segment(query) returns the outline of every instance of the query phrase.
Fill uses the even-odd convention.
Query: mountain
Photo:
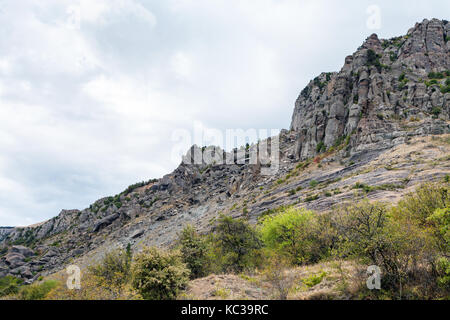
[[[100,199],[84,210],[62,210],[59,215],[38,225],[10,230],[0,230],[0,277],[9,274],[23,277],[29,282],[62,269],[68,264],[86,265],[112,248],[129,246],[136,251],[146,245],[169,246],[177,237],[180,230],[188,223],[195,225],[200,231],[208,231],[219,213],[248,218],[250,222],[255,222],[260,215],[284,205],[310,208],[319,211],[329,210],[336,204],[364,197],[393,202],[422,182],[440,179],[447,174],[450,163],[450,70],[449,48],[450,24],[444,21],[433,19],[418,23],[403,36],[386,40],[380,39],[374,34],[367,38],[355,53],[345,58],[345,64],[339,72],[323,73],[311,81],[301,92],[295,103],[290,129],[281,131],[279,135],[260,142],[273,146],[272,142],[279,142],[279,152],[272,148],[268,153],[278,156],[279,168],[270,175],[262,174],[268,165],[249,162],[249,155],[258,145],[239,148],[228,153],[218,148],[192,146],[184,159],[191,159],[200,153],[210,153],[221,159],[243,160],[230,164],[203,161],[193,165],[184,160],[176,170],[160,179],[139,183],[114,196]]]

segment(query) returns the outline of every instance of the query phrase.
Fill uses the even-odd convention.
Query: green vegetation
[[[317,186],[318,184],[319,183],[315,180],[311,180],[309,184],[311,188],[312,187],[313,188]]]
[[[296,281],[287,271],[297,266],[304,266],[331,261],[351,261],[363,266],[378,265],[382,272],[382,290],[369,291],[365,285],[365,279],[351,285],[355,287],[352,297],[363,299],[449,299],[450,293],[450,185],[442,178],[440,182],[424,184],[405,196],[394,207],[382,202],[363,201],[346,203],[334,208],[331,213],[319,213],[309,210],[285,206],[271,209],[262,214],[256,225],[251,225],[248,221],[223,215],[217,218],[210,234],[200,235],[192,226],[188,226],[181,232],[177,246],[167,251],[147,247],[141,253],[132,258],[130,245],[126,250],[115,250],[105,255],[103,259],[83,273],[83,289],[68,292],[62,281],[46,280],[30,285],[22,285],[21,280],[11,277],[0,278],[0,294],[22,299],[126,298],[161,299],[175,299],[189,280],[209,275],[230,272],[238,274],[263,275],[279,294],[280,299],[285,299]],[[376,190],[391,190],[404,187],[407,180],[399,184],[386,184],[372,187],[358,182],[353,188],[369,192]],[[308,289],[322,282],[327,276],[328,271],[321,270],[300,280]],[[229,296],[219,287],[216,292],[217,297]]]
[[[431,72],[428,74],[428,78],[433,79],[441,79],[445,78],[444,74],[440,72]]]
[[[212,259],[213,269],[218,272],[241,272],[249,268],[256,266],[260,248],[263,246],[257,232],[249,223],[242,219],[234,219],[228,216],[222,215],[218,220],[215,230],[209,237],[211,249],[209,254]]]
[[[15,294],[19,293],[19,289],[23,281],[22,279],[16,278],[12,276],[5,276],[7,277],[0,278],[0,297]]]
[[[47,281],[33,284],[28,286],[24,286],[20,289],[19,294],[19,298],[22,300],[41,300],[45,299],[48,293],[54,288],[58,285],[58,282],[54,280],[49,280]]]
[[[316,286],[318,284],[320,284],[327,274],[325,273],[327,272],[322,272],[318,274],[313,274],[310,276],[304,279],[302,279],[302,282],[309,288]]]
[[[442,111],[440,107],[433,107],[431,111],[431,113],[434,117],[438,117],[441,112]]]
[[[138,291],[144,299],[151,300],[171,300],[176,298],[179,291],[186,285],[189,278],[189,271],[186,266],[182,261],[181,253],[174,251],[164,251],[154,248],[145,248],[143,252],[137,255],[132,270],[133,275],[132,284],[134,289]]]
[[[398,79],[399,83],[398,87],[400,89],[398,90],[403,90],[406,86],[409,81],[406,77],[405,73],[402,73],[399,77]]]
[[[204,237],[201,237],[191,225],[184,228],[180,235],[179,239],[181,255],[184,262],[187,266],[190,271],[190,275],[191,279],[199,278],[204,276],[207,274],[209,265],[208,258],[208,244]]]
[[[368,50],[367,62],[367,66],[374,66],[379,70],[377,71],[381,71],[382,67],[382,66],[379,60],[381,56],[375,53],[375,51],[371,49]]]
[[[284,256],[294,264],[303,264],[314,263],[320,260],[322,256],[326,255],[326,247],[320,238],[320,232],[319,219],[312,211],[302,210],[298,210],[291,208],[282,213],[272,216],[268,216],[262,221],[260,229],[261,237],[266,247]]]
[[[320,153],[326,151],[326,146],[323,141],[321,141],[317,144],[316,148],[316,152]]]
[[[130,269],[131,265],[132,255],[129,246],[126,251],[122,250],[113,250],[105,254],[100,263],[89,267],[89,270],[96,280],[97,284],[111,291],[116,291],[117,295],[120,295],[124,287],[129,280],[131,273]]]
[[[362,189],[364,192],[369,193],[373,191],[380,190],[390,190],[403,189],[405,188],[404,184],[384,184],[376,186],[371,186],[358,182],[351,188],[354,189]],[[404,181],[407,182],[409,181]]]

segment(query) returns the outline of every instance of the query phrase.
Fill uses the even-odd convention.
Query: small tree
[[[107,289],[112,293],[114,293],[120,296],[124,287],[130,278],[130,265],[132,257],[130,248],[127,248],[127,251],[121,250],[113,250],[105,254],[102,260],[97,264],[89,267],[89,272],[96,278],[98,285],[99,285]]]
[[[297,264],[313,263],[318,261],[327,251],[326,246],[322,245],[319,235],[319,226],[317,216],[311,211],[300,209],[289,208],[279,214],[266,217],[262,222],[260,230],[263,241],[267,247],[287,257],[292,263]]]
[[[179,238],[180,248],[183,260],[191,272],[191,278],[193,279],[205,276],[208,271],[208,267],[209,263],[207,254],[208,248],[207,244],[204,238],[199,235],[192,226],[188,225],[183,230]]]
[[[262,243],[259,238],[258,234],[255,229],[242,219],[234,219],[230,217],[222,215],[219,219],[214,231],[211,240],[215,250],[215,259],[220,262],[223,271],[241,272],[248,267],[255,265],[258,254],[258,250],[262,247]]]
[[[285,257],[281,256],[274,252],[269,252],[267,258],[267,263],[265,268],[263,272],[264,277],[271,285],[275,295],[277,299],[282,300],[286,300],[290,291],[298,278],[294,272],[290,272],[289,268],[290,262],[286,261]]]
[[[143,252],[137,255],[132,268],[133,279],[132,282],[133,287],[141,294],[144,299],[151,300],[170,300],[175,299],[179,291],[186,285],[189,278],[189,271],[186,266],[182,261],[180,252],[171,252],[160,250],[151,246],[150,248],[145,248]]]

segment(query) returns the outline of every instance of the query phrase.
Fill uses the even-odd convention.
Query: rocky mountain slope
[[[395,202],[401,195],[422,182],[441,178],[450,172],[450,68],[449,49],[450,23],[435,19],[418,23],[404,36],[382,41],[372,34],[353,55],[347,57],[341,72],[323,73],[313,80],[301,92],[296,102],[290,130],[282,130],[278,137],[280,169],[273,175],[261,175],[262,165],[248,164],[248,150],[241,149],[244,161],[233,164],[204,163],[197,165],[183,163],[173,172],[160,179],[136,184],[116,196],[100,199],[84,210],[64,210],[56,217],[37,225],[0,232],[0,277],[10,274],[22,277],[31,282],[39,277],[60,270],[71,262],[83,266],[93,261],[112,248],[131,246],[135,251],[145,245],[168,246],[173,242],[184,225],[189,223],[204,231],[209,230],[219,213],[230,214],[235,217],[244,216],[254,223],[261,214],[284,205],[312,208],[319,211],[330,210],[333,205],[357,198],[365,197]],[[239,158],[235,150],[230,153],[219,150],[220,157]],[[210,149],[203,149],[193,146],[187,156]]]

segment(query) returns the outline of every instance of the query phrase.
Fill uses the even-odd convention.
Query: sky
[[[345,57],[353,53],[371,33],[377,33],[382,39],[405,34],[407,30],[425,18],[449,18],[450,1],[411,1],[226,0],[0,0],[0,226],[23,226],[43,221],[57,215],[61,209],[84,209],[99,198],[119,193],[131,184],[153,178],[159,178],[175,169],[182,159],[174,151],[175,146],[186,150],[193,143],[201,143],[194,139],[177,140],[175,132],[192,132],[195,125],[221,130],[242,128],[271,129],[289,128],[295,99],[310,80],[322,72],[338,71],[343,65]]]

